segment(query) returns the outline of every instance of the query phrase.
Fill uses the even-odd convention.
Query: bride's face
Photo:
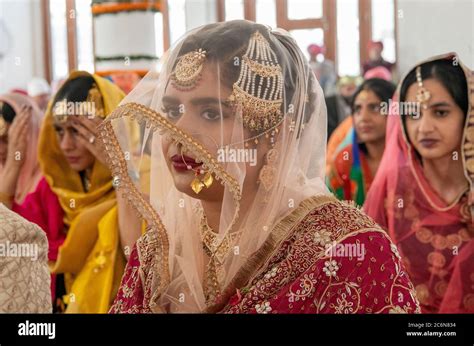
[[[190,135],[206,148],[209,153],[224,167],[226,163],[225,159],[229,158],[222,154],[222,148],[227,144],[231,144],[233,132],[237,124],[233,108],[227,100],[233,91],[218,81],[219,76],[215,72],[215,65],[204,64],[200,80],[193,89],[186,91],[178,90],[173,83],[169,83],[162,100],[162,106],[161,113],[178,128]],[[225,190],[219,181],[215,181],[209,188],[204,188],[198,195],[191,189],[191,184],[202,164],[195,162],[196,158],[178,143],[172,140],[172,136],[168,133],[163,136],[162,149],[168,168],[172,174],[175,186],[180,191],[192,197],[212,201],[221,201]],[[256,188],[258,173],[262,165],[262,151],[267,151],[263,144],[259,144],[256,149],[256,160],[252,162],[246,162],[246,175],[244,188]],[[251,137],[250,133],[244,129],[243,134],[244,138]],[[224,157],[224,162],[218,159]],[[202,174],[198,176],[202,181]]]

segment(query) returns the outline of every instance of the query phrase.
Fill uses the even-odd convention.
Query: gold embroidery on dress
[[[306,217],[297,222],[298,226],[288,237],[289,245],[280,247],[277,253],[273,254],[271,259],[267,259],[261,269],[254,273],[246,285],[239,289],[241,293],[246,292],[237,305],[228,306],[225,312],[245,313],[261,307],[267,302],[271,303],[274,296],[290,283],[295,282],[289,288],[286,294],[288,298],[287,307],[279,303],[280,308],[297,312],[304,312],[306,306],[318,312],[353,313],[362,312],[366,313],[395,312],[401,313],[421,311],[416,297],[415,290],[410,281],[402,284],[399,280],[407,276],[400,263],[398,251],[384,231],[369,218],[361,212],[357,211],[338,201],[329,200],[321,206],[316,219],[312,217]],[[387,284],[374,282],[370,285],[381,285],[387,293],[392,291],[391,287],[397,287],[400,291],[383,298],[385,303],[374,309],[369,303],[362,311],[361,302],[362,293],[368,299],[373,299],[373,304],[377,305],[380,299],[372,298],[368,292],[362,292],[358,282],[348,282],[342,277],[333,276],[333,272],[337,272],[339,265],[330,261],[321,269],[318,278],[313,271],[301,275],[325,255],[325,249],[320,246],[320,241],[326,242],[325,236],[315,237],[313,232],[325,234],[328,229],[333,229],[328,240],[340,243],[357,235],[369,232],[385,239],[388,243],[392,252],[394,274]],[[314,293],[317,286],[321,285],[327,285],[315,300]],[[315,247],[307,245],[310,239],[316,239]],[[352,221],[356,217],[361,218],[362,222],[356,225]],[[386,270],[386,264],[381,264],[378,270],[382,271]],[[379,251],[384,253],[388,250],[383,246],[379,246]],[[406,298],[411,299],[405,303],[400,303]],[[374,239],[374,235],[369,235],[368,240]],[[369,263],[377,263],[372,258]],[[313,201],[313,206],[310,211],[314,209],[316,205]],[[357,267],[361,262],[353,264]],[[355,278],[360,282],[363,278]],[[322,279],[326,283],[319,283]],[[309,211],[305,210],[305,216]],[[372,271],[377,268],[372,267]],[[332,302],[328,304],[330,298]]]

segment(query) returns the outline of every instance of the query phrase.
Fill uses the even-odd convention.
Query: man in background
[[[383,59],[382,54],[384,47],[383,43],[380,41],[370,41],[367,46],[368,52],[369,60],[363,64],[363,76],[368,71],[379,66],[381,66],[392,72],[393,64]]]

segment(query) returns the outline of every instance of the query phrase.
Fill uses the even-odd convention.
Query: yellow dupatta
[[[84,192],[80,176],[76,171],[72,170],[62,153],[53,127],[52,106],[51,101],[46,112],[39,139],[39,160],[42,171],[53,192],[57,195],[65,215],[64,220],[69,227],[65,241],[59,249],[58,258],[51,268],[53,273],[64,273],[69,305],[66,312],[91,313],[106,313],[116,294],[126,261],[120,247],[116,197],[112,184],[111,173],[108,168],[97,160],[94,163],[90,179],[90,188],[88,192]],[[106,116],[110,114],[124,97],[124,93],[115,85],[106,79],[81,71],[72,72],[65,83],[82,76],[92,76],[102,96]]]

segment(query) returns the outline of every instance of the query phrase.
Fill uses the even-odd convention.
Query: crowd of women
[[[159,73],[150,71],[127,96],[110,80],[85,72],[73,72],[52,97],[44,113],[28,96],[10,92],[0,96],[0,254],[11,251],[0,259],[0,312],[144,313],[149,312],[302,313],[474,313],[474,76],[454,52],[420,61],[402,78],[398,86],[383,78],[365,78],[350,99],[350,114],[328,138],[325,96],[305,56],[288,33],[246,21],[232,21],[207,25],[190,31],[163,56]],[[35,244],[35,259],[12,253],[14,245]],[[238,160],[254,154],[257,161]]]

